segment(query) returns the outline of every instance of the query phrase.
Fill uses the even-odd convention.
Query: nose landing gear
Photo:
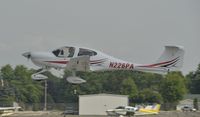
[[[40,73],[46,72],[44,71],[47,71],[47,69],[42,69],[42,70],[38,72],[31,75],[31,78],[34,80],[43,80],[48,79],[48,77]]]

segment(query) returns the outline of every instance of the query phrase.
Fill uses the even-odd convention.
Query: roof
[[[185,103],[192,102],[193,104],[193,100],[191,99],[184,99],[186,100],[182,100],[178,103]]]
[[[103,93],[99,94],[95,94],[83,95],[79,95],[79,97],[86,97],[99,96],[109,96],[122,97],[128,98],[128,95],[124,95],[112,94],[108,94]]]
[[[192,100],[196,98],[200,101],[200,94],[186,94],[184,97],[184,99],[191,99]]]

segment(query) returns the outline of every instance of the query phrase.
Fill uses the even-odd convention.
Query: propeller
[[[25,57],[29,60],[31,57],[31,52],[26,52],[21,55]]]

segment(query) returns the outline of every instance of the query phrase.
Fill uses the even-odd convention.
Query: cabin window
[[[60,49],[56,49],[58,50],[54,50],[53,53],[55,56],[58,56],[60,52]]]
[[[121,106],[120,106],[115,109],[125,109],[125,107]]]
[[[83,56],[85,55],[94,56],[98,54],[94,51],[86,49],[80,48],[79,51],[78,56]]]
[[[57,49],[52,52],[56,57],[64,57],[62,58],[67,57],[73,57],[73,56],[75,52],[75,48],[73,47],[62,47],[64,48]]]
[[[59,55],[64,55],[64,51],[62,50],[61,49],[61,54]]]

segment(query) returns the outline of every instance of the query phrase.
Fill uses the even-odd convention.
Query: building
[[[91,95],[80,95],[79,98],[79,115],[106,115],[106,110],[118,107],[119,106],[127,106],[128,104],[128,96],[126,95],[122,95],[106,94],[95,94]]]

